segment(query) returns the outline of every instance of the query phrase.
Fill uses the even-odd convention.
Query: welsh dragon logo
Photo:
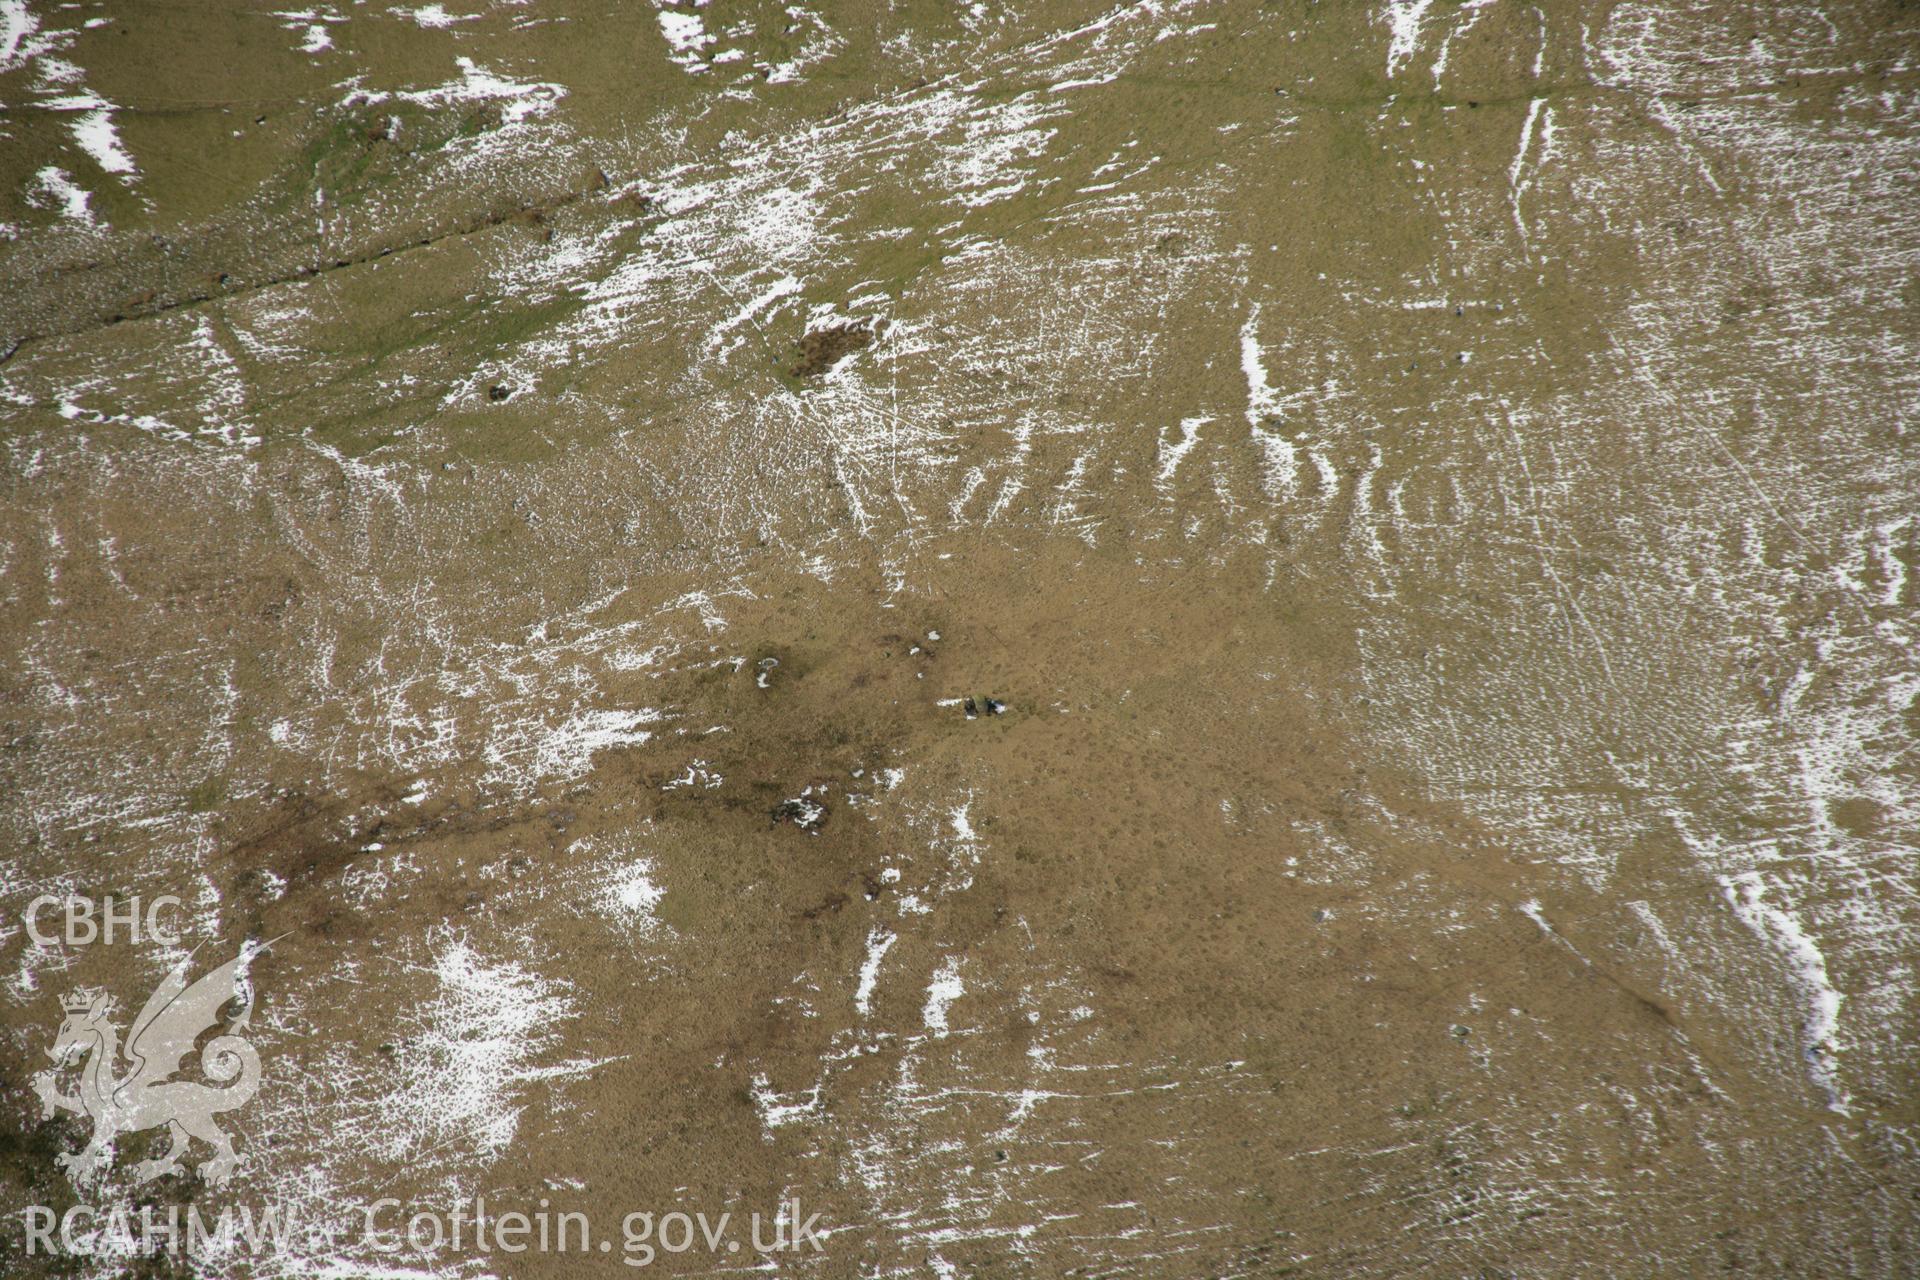
[[[61,1109],[90,1117],[95,1128],[85,1148],[56,1157],[78,1187],[105,1173],[116,1137],[164,1126],[170,1131],[171,1149],[134,1167],[138,1183],[178,1171],[193,1138],[212,1146],[214,1156],[197,1167],[208,1184],[219,1185],[230,1176],[238,1161],[231,1140],[214,1118],[239,1107],[254,1096],[260,1081],[260,1060],[254,1047],[243,1037],[254,1003],[244,970],[261,948],[244,948],[234,959],[188,984],[189,953],[156,988],[128,1029],[125,1046],[126,1070],[121,1074],[121,1032],[110,1016],[109,997],[69,996],[63,1000],[64,1019],[48,1056],[57,1066],[36,1075],[33,1082],[46,1118]],[[201,1068],[214,1085],[171,1079],[200,1036],[220,1023],[220,1012],[238,996],[242,1005],[222,1034],[209,1041],[199,1056]],[[59,1069],[78,1059],[82,1062],[76,1094],[60,1093],[57,1083]]]

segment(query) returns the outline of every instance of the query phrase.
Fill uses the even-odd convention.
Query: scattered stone
[[[488,400],[496,403],[506,401],[513,394],[513,390],[507,383],[495,383],[488,388]]]
[[[811,834],[817,834],[818,829],[827,821],[828,810],[823,801],[813,798],[813,787],[808,787],[800,796],[783,801],[772,810],[773,824],[789,823]]]

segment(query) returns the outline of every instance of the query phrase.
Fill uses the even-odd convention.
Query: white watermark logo
[[[66,1111],[92,1122],[85,1145],[54,1157],[81,1195],[109,1202],[27,1206],[23,1216],[27,1254],[121,1261],[167,1255],[222,1262],[245,1256],[338,1256],[342,1247],[364,1258],[406,1256],[437,1264],[448,1256],[537,1253],[596,1255],[639,1269],[663,1256],[699,1251],[718,1257],[758,1258],[824,1251],[818,1212],[803,1216],[798,1199],[785,1201],[772,1214],[637,1211],[595,1222],[583,1211],[553,1208],[545,1197],[524,1209],[491,1205],[483,1198],[442,1207],[406,1204],[390,1196],[366,1203],[224,1205],[204,1212],[200,1205],[111,1200],[117,1143],[162,1128],[171,1140],[164,1153],[134,1163],[129,1171],[136,1186],[179,1171],[196,1143],[212,1150],[196,1169],[209,1187],[229,1183],[241,1161],[218,1117],[248,1104],[263,1080],[259,1053],[246,1036],[255,1004],[248,966],[270,943],[248,943],[231,959],[194,979],[196,951],[179,960],[123,1029],[111,996],[93,989],[72,990],[61,1001],[62,1020],[46,1053],[53,1065],[31,1078],[45,1118]],[[177,898],[91,900],[48,896],[35,899],[25,914],[26,933],[39,945],[81,946],[120,939],[173,944],[162,914]],[[188,1060],[202,1041],[195,1073]],[[64,934],[45,928],[64,919]]]
[[[87,946],[97,942],[112,945],[121,932],[132,943],[147,941],[166,946],[178,945],[178,934],[162,922],[162,910],[179,908],[182,900],[172,895],[158,896],[143,904],[140,896],[109,900],[99,908],[91,898],[76,896],[61,897],[49,894],[33,899],[24,915],[26,933],[37,946],[46,947],[63,943],[71,947]],[[56,915],[63,925],[59,933],[43,930],[42,917]]]
[[[826,1231],[817,1212],[803,1217],[799,1200],[784,1201],[773,1214],[753,1213],[744,1219],[733,1212],[629,1212],[620,1219],[618,1231],[600,1230],[585,1212],[552,1209],[543,1197],[537,1209],[501,1211],[482,1198],[454,1203],[451,1209],[417,1208],[410,1213],[400,1200],[388,1196],[335,1219],[306,1221],[292,1208],[225,1206],[209,1218],[196,1206],[120,1206],[105,1210],[77,1204],[58,1214],[48,1206],[29,1206],[24,1215],[26,1254],[121,1259],[169,1255],[205,1258],[336,1255],[345,1243],[364,1255],[417,1258],[432,1263],[450,1256],[562,1254],[616,1258],[626,1268],[646,1268],[664,1255],[701,1252],[714,1257],[756,1257],[764,1263],[777,1255],[823,1254]]]
[[[64,1018],[47,1056],[57,1065],[33,1077],[44,1118],[62,1110],[85,1116],[94,1123],[91,1138],[81,1150],[56,1157],[77,1188],[84,1188],[105,1174],[116,1138],[164,1126],[172,1137],[169,1151],[134,1166],[139,1183],[181,1170],[181,1158],[196,1139],[214,1149],[197,1170],[210,1185],[225,1183],[238,1163],[232,1142],[215,1117],[244,1105],[257,1091],[261,1075],[258,1053],[244,1035],[254,1002],[244,972],[260,948],[244,947],[235,958],[189,984],[191,953],[155,989],[126,1031],[124,1045],[107,996],[69,995],[63,1002]],[[200,1067],[212,1084],[174,1078],[201,1035],[221,1023],[221,1010],[237,999],[241,1006],[199,1056]],[[75,1091],[63,1092],[58,1083],[64,1068],[79,1063]]]

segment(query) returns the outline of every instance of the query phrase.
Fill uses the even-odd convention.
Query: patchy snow
[[[653,880],[654,866],[649,858],[637,858],[616,868],[602,895],[603,910],[630,930],[642,934],[651,933],[661,927],[654,912],[665,893]]]
[[[883,959],[897,940],[897,935],[877,926],[870,930],[866,943],[866,953],[859,971],[854,1003],[857,1013],[864,1018],[870,1013],[872,999]]]
[[[1787,962],[1790,981],[1799,991],[1807,1008],[1801,1039],[1808,1075],[1827,1096],[1829,1109],[1844,1115],[1850,1111],[1847,1093],[1837,1078],[1839,1021],[1843,998],[1829,979],[1826,959],[1816,942],[1793,913],[1767,901],[1768,886],[1759,871],[1719,878],[1723,896],[1739,920],[1757,937],[1779,952]]]
[[[96,222],[90,206],[90,193],[77,186],[66,172],[58,167],[46,166],[36,173],[36,195],[58,208],[61,216],[70,221],[90,226]]]
[[[37,105],[47,110],[73,114],[73,119],[69,127],[77,145],[105,172],[126,178],[137,177],[137,169],[132,157],[123,144],[113,121],[114,105],[94,92],[80,93],[42,99]]]
[[[431,89],[403,91],[373,91],[355,88],[341,102],[346,107],[394,101],[404,101],[435,108],[463,102],[489,102],[497,105],[502,128],[462,140],[462,147],[491,153],[512,144],[504,139],[516,134],[517,128],[548,114],[566,94],[566,88],[558,83],[517,80],[497,72],[464,55],[454,59],[461,77]]]
[[[39,19],[28,6],[27,0],[0,0],[0,72],[11,71],[38,51],[29,39],[40,27]]]
[[[662,713],[649,709],[624,710],[602,709],[577,713],[553,727],[512,723],[498,731],[487,747],[486,755],[496,774],[544,778],[570,778],[588,771],[595,754],[601,751],[641,745],[650,740],[653,733],[642,726],[659,723]]]
[[[690,73],[698,73],[707,69],[703,60],[703,52],[714,43],[715,39],[705,28],[700,14],[664,8],[657,14],[661,31],[671,50],[670,60]]]
[[[396,1055],[397,1084],[372,1102],[368,1115],[375,1121],[358,1136],[385,1160],[408,1161],[431,1149],[452,1146],[486,1158],[505,1153],[518,1130],[525,1085],[583,1073],[595,1064],[578,1062],[541,1066],[540,1059],[558,1042],[561,1026],[576,1014],[568,986],[535,974],[516,961],[487,959],[465,936],[447,933],[435,939],[432,971],[439,989],[413,1012]]]
[[[1389,0],[1384,13],[1390,28],[1390,39],[1387,54],[1386,73],[1391,78],[1413,56],[1417,48],[1423,23],[1433,4],[1433,0]]]
[[[450,14],[442,4],[434,3],[397,11],[411,18],[420,27],[430,29],[449,29],[459,23],[477,21],[483,14]]]
[[[938,1037],[945,1037],[949,1032],[949,1011],[954,1002],[964,994],[964,985],[960,975],[960,961],[958,957],[948,957],[929,983],[923,1013],[923,1020],[929,1032]]]
[[[1295,445],[1280,432],[1276,417],[1280,408],[1280,398],[1272,386],[1263,361],[1258,332],[1261,304],[1253,303],[1240,333],[1240,364],[1247,388],[1246,422],[1262,456],[1268,496],[1276,497],[1293,488],[1298,474],[1298,451]]]
[[[1213,418],[1206,414],[1183,419],[1179,425],[1180,439],[1172,440],[1162,437],[1158,443],[1158,464],[1156,481],[1164,496],[1168,490],[1181,463],[1197,442],[1200,428],[1212,422]]]
[[[766,1139],[771,1142],[775,1129],[804,1120],[815,1119],[821,1114],[820,1086],[816,1085],[798,1096],[799,1101],[787,1101],[774,1091],[766,1073],[756,1073],[750,1084],[750,1095],[759,1114]]]

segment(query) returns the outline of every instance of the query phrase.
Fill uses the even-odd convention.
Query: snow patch
[[[859,973],[859,980],[854,1003],[859,1016],[866,1017],[870,1011],[872,998],[881,964],[888,951],[897,940],[897,936],[890,931],[875,927],[869,933],[866,946],[866,954]]]
[[[1777,949],[1791,965],[1790,979],[1807,1003],[1808,1013],[1803,1025],[1802,1046],[1809,1076],[1827,1096],[1830,1111],[1849,1114],[1848,1096],[1837,1080],[1839,1017],[1843,997],[1831,984],[1824,954],[1794,914],[1765,900],[1769,888],[1758,871],[1719,877],[1723,895],[1736,916],[1754,935]]]
[[[1384,13],[1391,31],[1387,57],[1387,73],[1390,78],[1411,58],[1416,50],[1421,27],[1434,0],[1391,0]]]
[[[34,202],[50,201],[58,208],[62,217],[89,226],[94,225],[95,218],[90,206],[90,193],[77,186],[66,172],[58,167],[46,166],[36,173],[35,193],[41,199]]]
[[[949,1008],[964,992],[964,985],[959,973],[961,963],[957,957],[948,957],[929,983],[923,1016],[926,1027],[935,1037],[944,1037],[949,1034]]]
[[[1264,458],[1265,486],[1270,497],[1278,496],[1279,490],[1293,487],[1298,471],[1298,453],[1293,443],[1269,427],[1280,407],[1280,399],[1270,383],[1263,361],[1258,336],[1258,323],[1261,307],[1254,303],[1240,333],[1242,370],[1247,384],[1248,400],[1245,417],[1251,433]]]

